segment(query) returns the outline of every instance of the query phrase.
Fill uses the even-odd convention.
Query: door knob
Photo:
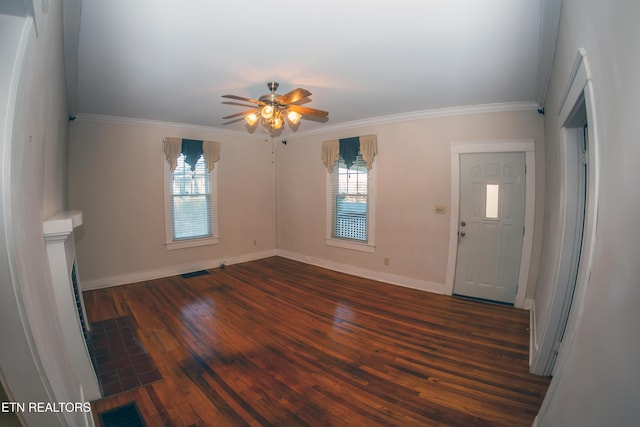
[[[463,231],[462,231],[458,233],[460,234],[459,235],[462,237],[463,237],[467,234]]]
[[[466,226],[466,222],[464,221],[462,221],[461,224],[462,227]]]

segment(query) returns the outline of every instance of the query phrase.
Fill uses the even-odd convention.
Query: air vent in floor
[[[206,270],[200,270],[198,271],[191,272],[189,273],[181,274],[180,276],[183,278],[189,278],[201,276],[210,274],[210,272]]]
[[[98,414],[101,423],[103,427],[146,427],[146,425],[140,414],[139,410],[135,402],[130,403]]]

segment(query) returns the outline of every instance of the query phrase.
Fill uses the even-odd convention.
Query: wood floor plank
[[[87,292],[83,295],[90,322],[126,315],[132,316],[140,339],[164,379],[141,388],[93,402],[94,414],[135,399],[148,426],[341,426],[345,425],[396,426],[531,426],[549,384],[549,379],[528,374],[529,314],[523,310],[428,293],[343,274],[278,257],[213,269],[210,274],[185,279],[178,276]]]

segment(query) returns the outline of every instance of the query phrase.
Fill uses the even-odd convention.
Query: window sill
[[[173,250],[186,248],[193,247],[211,245],[218,244],[220,239],[216,237],[212,237],[213,238],[192,239],[181,241],[166,242],[165,245],[167,250]]]
[[[332,246],[364,252],[371,253],[375,253],[375,245],[368,243],[360,243],[338,239],[330,238],[326,238],[326,243],[328,246]]]

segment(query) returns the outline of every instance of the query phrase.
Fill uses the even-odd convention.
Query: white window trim
[[[371,185],[368,186],[368,209],[367,232],[367,238],[368,242],[362,243],[345,239],[332,238],[332,230],[333,226],[332,221],[333,200],[332,193],[332,174],[326,172],[326,236],[325,240],[327,246],[337,247],[347,249],[370,253],[375,253],[375,248],[376,190],[376,168],[372,167],[368,172],[368,179]]]
[[[168,163],[163,158],[164,182],[164,208],[165,230],[165,245],[167,250],[173,250],[194,247],[219,244],[217,205],[217,178],[218,164],[213,170],[209,171],[209,175],[211,182],[211,218],[213,218],[212,231],[212,237],[173,241],[172,225],[170,184],[171,172]]]

